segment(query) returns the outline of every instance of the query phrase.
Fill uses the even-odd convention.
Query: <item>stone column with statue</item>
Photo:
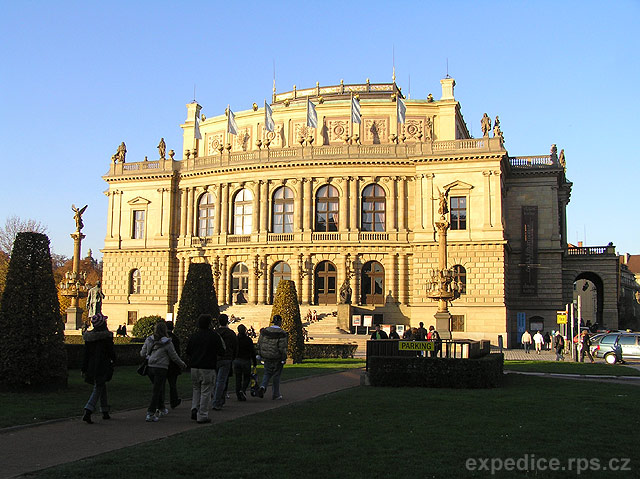
[[[86,236],[80,232],[84,225],[82,220],[82,216],[88,205],[78,208],[72,205],[72,209],[76,226],[76,231],[70,235],[74,241],[74,251],[72,271],[66,273],[65,278],[60,282],[61,295],[71,298],[71,306],[66,310],[67,315],[65,329],[70,330],[80,329],[83,325],[82,316],[83,310],[79,305],[79,300],[87,295],[87,288],[85,282],[86,278],[86,274],[79,271],[80,262],[81,242]]]

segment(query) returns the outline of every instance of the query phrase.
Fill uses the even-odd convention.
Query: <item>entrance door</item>
[[[337,291],[336,287],[337,279],[337,274],[335,265],[329,261],[323,261],[317,266],[315,273],[315,304],[322,305],[337,304]]]

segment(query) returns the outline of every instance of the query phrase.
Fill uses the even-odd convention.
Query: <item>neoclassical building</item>
[[[198,103],[189,103],[183,129],[183,159],[177,160],[159,144],[159,160],[130,161],[119,148],[104,179],[108,184],[107,233],[103,252],[105,309],[120,322],[151,314],[175,313],[190,263],[203,261],[212,264],[219,303],[239,316],[267,311],[279,280],[294,279],[301,304],[335,309],[343,283],[351,286],[353,311],[372,314],[377,322],[417,326],[418,322],[432,323],[437,304],[426,296],[427,281],[439,260],[436,229],[439,193],[448,194],[448,261],[462,293],[450,306],[452,336],[496,340],[500,334],[512,345],[523,327],[542,324],[545,330],[555,329],[556,312],[572,299],[571,277],[562,271],[567,254],[566,211],[572,184],[566,179],[564,155],[552,147],[550,155],[513,157],[507,152],[500,127],[486,117],[482,120],[483,138],[471,138],[454,93],[455,80],[442,79],[441,99],[405,99],[396,84],[342,84],[273,94],[268,119],[264,107],[205,118]],[[355,103],[360,109],[360,124],[352,118]],[[611,304],[604,300],[604,316],[613,314]],[[317,126],[307,126],[314,107]]]

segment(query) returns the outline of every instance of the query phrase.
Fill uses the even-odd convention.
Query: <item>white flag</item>
[[[272,111],[271,106],[267,104],[266,99],[264,103],[265,107],[265,130],[270,132],[274,132],[275,130],[275,125],[272,116]]]
[[[397,122],[400,123],[404,124],[405,123],[406,111],[406,107],[404,102],[400,97],[398,94],[397,99]]]
[[[195,139],[200,140],[202,139],[199,126],[199,116],[197,112],[195,118],[195,122],[194,135]]]
[[[310,100],[308,97],[307,108],[307,127],[317,128],[318,123],[317,119],[317,115],[316,111],[315,106]]]
[[[361,122],[361,113],[359,100],[355,97],[352,98],[351,107],[351,122],[356,123],[360,124]]]
[[[238,127],[235,120],[235,116],[228,106],[228,125],[227,132],[231,134],[236,135],[238,134]]]

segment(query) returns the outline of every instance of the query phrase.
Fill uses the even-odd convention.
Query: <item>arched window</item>
[[[383,188],[376,184],[370,184],[362,191],[362,219],[361,230],[368,232],[381,232],[385,231],[385,207],[386,203],[385,192]]]
[[[461,265],[454,265],[452,269],[453,269],[453,278],[457,285],[459,291],[461,295],[466,293],[466,269]]]
[[[282,280],[291,280],[291,269],[287,263],[282,261],[276,263],[272,269],[272,284],[271,293],[272,297],[271,301],[273,302],[277,289],[278,283]]]
[[[238,263],[232,268],[231,277],[231,286],[232,304],[242,304],[247,302],[248,298],[249,270],[245,263]]]
[[[363,304],[371,305],[378,304],[384,304],[384,293],[385,289],[384,280],[384,268],[378,261],[370,261],[365,264],[362,269],[361,280],[361,300]]]
[[[338,190],[334,187],[330,185],[324,185],[317,190],[316,197],[316,208],[315,231],[324,232],[329,232],[338,231],[338,215],[339,209]]]
[[[272,233],[293,233],[293,216],[294,206],[293,193],[291,189],[283,186],[277,189],[273,197],[272,226]]]
[[[212,236],[214,231],[214,226],[215,208],[214,197],[212,193],[205,193],[200,199],[199,203],[198,214],[199,221],[198,226],[198,236],[203,237]]]
[[[249,189],[242,189],[235,195],[233,204],[234,206],[233,230],[235,235],[247,235],[252,233],[252,219],[253,209],[252,207],[253,195]]]
[[[141,288],[141,274],[139,269],[134,269],[130,272],[129,283],[129,294],[140,294]]]
[[[322,261],[317,267],[315,271],[315,303],[320,305],[337,304],[337,291],[336,287],[337,279],[337,271],[335,265],[329,261]]]

